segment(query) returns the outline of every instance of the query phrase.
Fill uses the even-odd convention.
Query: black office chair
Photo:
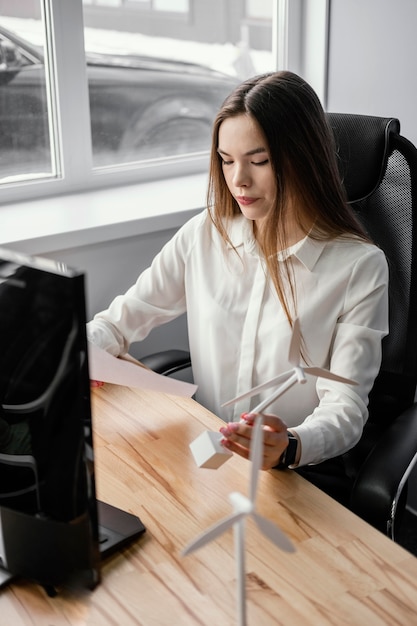
[[[390,266],[390,332],[383,342],[383,359],[381,368],[370,396],[369,417],[360,442],[344,457],[354,480],[347,506],[358,515],[395,540],[407,499],[407,479],[417,459],[417,405],[414,401],[417,377],[417,255],[416,207],[417,197],[417,149],[406,139],[400,135],[400,125],[398,119],[349,114],[328,113],[328,118],[335,135],[341,172],[350,203],[373,240],[384,250]],[[141,361],[160,373],[174,373],[182,368],[191,366],[188,352],[174,350],[145,357]]]
[[[33,448],[38,448],[37,456],[50,458],[52,453],[49,449],[50,432],[53,427],[53,420],[56,410],[50,412],[55,398],[70,372],[71,365],[70,354],[74,347],[77,336],[77,326],[74,319],[70,328],[66,328],[64,321],[55,328],[45,321],[47,330],[33,336],[32,331],[26,332],[22,323],[21,335],[6,355],[7,369],[2,361],[3,386],[0,390],[0,417],[12,424],[20,421],[28,424],[28,434],[21,444],[25,448],[24,452],[18,449],[13,452],[0,451],[0,505],[41,514],[41,492],[43,484],[39,477],[42,467],[35,455]],[[50,345],[56,345],[56,361],[51,360],[52,350],[48,356],[48,371],[42,356]],[[41,445],[33,445],[33,434],[36,430],[41,433]],[[27,393],[31,399],[15,402]],[[4,397],[9,399],[4,403]]]
[[[40,484],[36,459],[32,455],[8,454],[0,453],[0,474],[1,478],[0,489],[0,505],[25,510],[31,510],[35,513],[41,513]],[[1,470],[8,466],[12,470],[8,473]]]

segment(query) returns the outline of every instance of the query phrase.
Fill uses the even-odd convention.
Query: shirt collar
[[[278,254],[278,260],[282,261],[286,258],[293,256],[299,260],[308,270],[312,271],[323,250],[326,245],[326,241],[313,239],[307,235],[306,237],[292,246]],[[253,232],[252,221],[241,215],[234,218],[231,222],[228,229],[228,233],[230,241],[236,249],[242,245],[248,253],[258,253],[258,246]]]
[[[325,240],[312,239],[310,236],[306,236],[305,238],[293,246],[284,251],[286,258],[293,256],[299,260],[309,271],[312,271],[323,251],[327,243]],[[283,260],[283,256],[278,260]]]
[[[252,253],[258,250],[258,246],[253,231],[253,222],[242,215],[238,215],[232,220],[228,226],[228,233],[229,239],[234,248],[238,248],[244,245],[245,251]],[[230,248],[230,243],[227,244]]]

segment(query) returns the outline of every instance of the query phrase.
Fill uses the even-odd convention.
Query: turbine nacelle
[[[235,512],[239,513],[252,514],[254,510],[254,505],[249,498],[238,492],[233,492],[229,494],[229,499],[235,511]]]
[[[303,368],[297,365],[297,366],[294,367],[294,373],[296,374],[297,378],[297,382],[301,384],[305,384],[307,381],[307,379]]]

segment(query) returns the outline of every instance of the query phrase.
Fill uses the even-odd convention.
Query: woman
[[[229,423],[222,428],[226,448],[248,457],[253,418],[249,410],[272,390],[224,409],[222,403],[289,369],[288,352],[294,318],[300,318],[303,360],[358,382],[356,386],[310,377],[305,385],[297,385],[271,405],[265,418],[264,470],[282,464],[293,467],[316,464],[341,455],[357,443],[367,417],[368,395],[381,362],[381,341],[388,329],[387,263],[381,250],[371,243],[348,206],[338,170],[332,133],[315,92],[301,77],[289,72],[276,72],[245,81],[226,99],[214,123],[207,210],[189,221],[172,238],[124,296],[117,297],[106,311],[98,314],[88,326],[89,338],[114,355],[126,353],[131,343],[142,339],[156,326],[187,312],[190,347],[195,382],[199,385],[197,399]]]

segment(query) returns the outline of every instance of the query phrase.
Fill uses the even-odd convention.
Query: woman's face
[[[256,222],[261,221],[265,218],[275,202],[276,194],[276,180],[271,166],[267,144],[263,133],[255,120],[244,114],[225,119],[219,127],[218,146],[218,152],[222,159],[222,167],[225,180],[230,192],[236,200],[243,215],[247,218]]]

